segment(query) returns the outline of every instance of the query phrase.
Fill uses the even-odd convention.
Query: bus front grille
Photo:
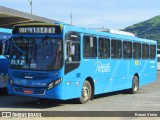
[[[44,95],[45,94],[45,90],[43,89],[35,88],[37,89],[32,89],[33,93],[31,94]],[[24,93],[24,90],[27,90],[21,87],[16,87],[15,86],[14,91],[20,93]]]
[[[50,78],[49,74],[45,73],[41,73],[27,72],[19,72],[15,71],[12,73],[13,77],[24,79],[29,79],[36,80],[40,80],[49,79]]]

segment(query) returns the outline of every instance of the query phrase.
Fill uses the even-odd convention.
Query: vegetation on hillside
[[[155,40],[159,42],[160,40],[160,16],[156,16],[156,17],[150,19],[143,22],[141,22],[137,24],[135,24],[124,29],[124,31],[132,32],[133,33],[137,36],[141,38],[143,38]]]

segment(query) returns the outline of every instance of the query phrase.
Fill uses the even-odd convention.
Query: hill
[[[124,29],[122,30],[134,33],[135,35],[141,38],[145,38],[155,40],[160,41],[160,15],[158,16],[157,16],[148,20],[141,22],[137,24],[135,24]]]

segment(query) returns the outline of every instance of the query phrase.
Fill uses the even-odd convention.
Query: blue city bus
[[[41,98],[57,99],[64,100],[76,98],[80,103],[85,103],[94,98],[94,95],[127,89],[131,93],[136,93],[141,86],[156,81],[157,57],[156,59],[157,41],[142,39],[137,37],[106,32],[100,32],[95,30],[82,28],[65,24],[32,24],[23,24],[14,26],[10,43],[9,71],[8,72],[9,76],[8,89],[9,94],[11,94]]]
[[[5,49],[4,46],[5,41],[11,37],[11,31],[13,30],[9,29],[0,28],[0,88],[6,88],[7,86],[8,72],[8,62],[7,58],[3,56],[3,50]],[[8,47],[6,44],[6,49]]]

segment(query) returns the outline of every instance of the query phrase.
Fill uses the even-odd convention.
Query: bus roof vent
[[[110,29],[110,33],[118,34],[131,36],[135,37],[135,35],[133,33],[120,30],[118,30]]]

